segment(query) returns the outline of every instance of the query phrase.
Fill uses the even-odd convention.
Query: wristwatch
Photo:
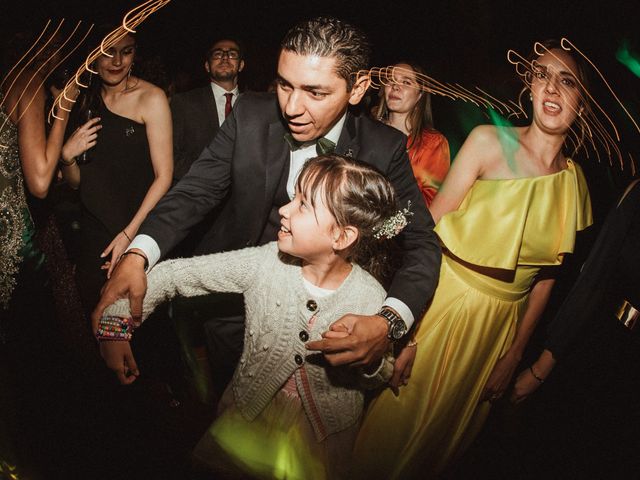
[[[384,307],[376,314],[383,318],[387,321],[389,325],[389,329],[387,334],[387,338],[391,341],[396,341],[400,339],[405,335],[408,330],[406,324],[401,317],[389,308]]]

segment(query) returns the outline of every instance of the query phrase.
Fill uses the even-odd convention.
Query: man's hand
[[[112,304],[119,299],[128,297],[130,304],[130,309],[134,323],[140,323],[142,316],[142,304],[144,296],[146,292],[147,282],[144,266],[145,262],[143,258],[138,255],[131,254],[122,257],[120,261],[114,270],[112,276],[103,287],[100,300],[93,312],[91,317],[94,334],[97,330],[100,318],[101,318],[106,307]],[[131,250],[142,254],[142,250],[135,249]]]
[[[321,351],[329,363],[334,366],[347,364],[351,366],[363,366],[379,360],[387,350],[389,342],[387,337],[388,329],[388,322],[383,318],[377,315],[363,316],[348,314],[339,319],[331,325],[329,331],[324,333],[322,340],[308,342],[306,346],[309,350]]]

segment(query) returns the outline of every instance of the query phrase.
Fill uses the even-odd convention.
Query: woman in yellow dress
[[[581,168],[563,153],[563,146],[571,128],[583,127],[586,104],[583,97],[584,75],[572,53],[550,43],[531,63],[527,78],[533,105],[533,122],[525,127],[480,126],[473,130],[462,147],[439,193],[430,207],[443,248],[443,258],[438,287],[427,312],[414,333],[414,340],[399,354],[392,384],[398,396],[388,389],[372,402],[364,420],[354,451],[354,473],[363,478],[433,478],[470,443],[484,422],[492,401],[501,397],[508,385],[534,327],[548,300],[554,281],[554,269],[562,263],[564,254],[572,252],[576,233],[592,224],[589,195]]]

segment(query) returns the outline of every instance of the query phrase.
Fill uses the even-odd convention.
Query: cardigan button
[[[253,330],[249,330],[249,336],[253,336],[254,334]]]
[[[281,303],[278,299],[276,302],[276,306],[280,307],[281,305]]]
[[[301,355],[297,354],[294,357],[295,363],[298,365],[302,365],[304,360],[303,359]]]
[[[264,351],[268,350],[269,346],[267,345],[263,345],[263,349]]]
[[[317,310],[317,302],[314,300],[312,299],[307,301],[306,307],[309,311],[313,312]]]
[[[307,332],[303,330],[299,332],[299,337],[301,341],[306,342],[309,338],[309,336]]]

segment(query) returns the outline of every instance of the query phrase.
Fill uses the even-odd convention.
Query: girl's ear
[[[359,232],[357,228],[352,226],[348,226],[343,228],[336,228],[334,236],[334,243],[333,247],[335,251],[341,251],[346,249],[352,246],[357,240],[359,236]]]

